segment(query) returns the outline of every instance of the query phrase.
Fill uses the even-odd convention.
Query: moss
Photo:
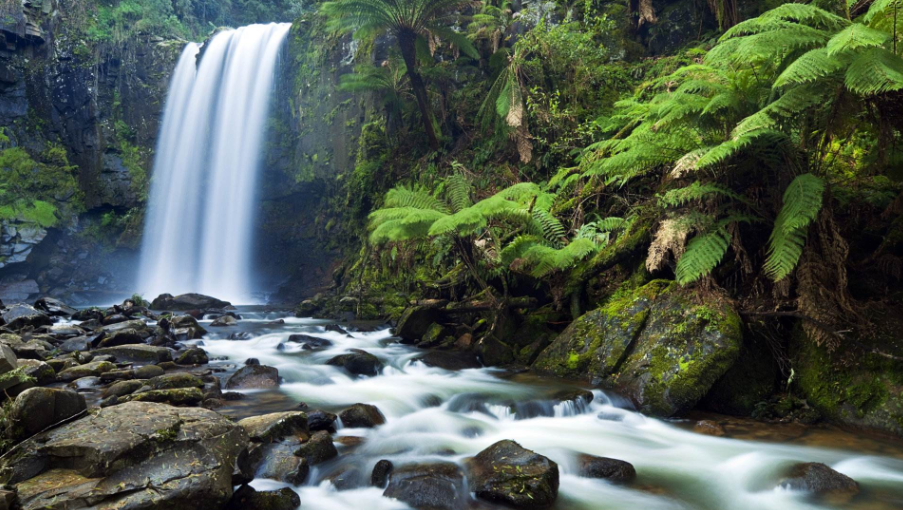
[[[858,352],[852,342],[842,345],[836,352],[831,353],[808,338],[801,326],[797,326],[793,332],[794,366],[797,376],[794,385],[817,410],[831,419],[852,425],[877,429],[903,435],[903,364],[869,353]],[[857,359],[855,364],[848,363],[847,359]]]

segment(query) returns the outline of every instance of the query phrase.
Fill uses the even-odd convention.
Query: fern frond
[[[678,261],[675,273],[677,281],[683,285],[694,282],[707,275],[721,262],[730,244],[730,234],[722,228],[713,232],[694,237],[688,244],[685,251]]]
[[[448,207],[430,193],[422,188],[418,189],[401,186],[397,186],[387,192],[385,200],[385,207],[392,208],[411,207],[421,209],[427,209],[447,213],[449,212]]]
[[[533,213],[533,218],[539,225],[545,239],[554,246],[560,246],[567,233],[565,228],[560,221],[547,211],[538,208],[534,208]]]
[[[670,190],[660,197],[660,203],[665,207],[678,207],[683,206],[690,202],[704,199],[712,195],[716,195],[721,196],[735,200],[742,201],[742,197],[730,190],[720,185],[696,181],[688,186],[682,188]]]
[[[446,178],[446,197],[451,204],[454,211],[458,212],[473,205],[470,195],[471,191],[471,184],[463,174],[457,172]]]
[[[903,59],[884,48],[873,48],[864,52],[855,58],[849,67],[845,76],[845,84],[848,89],[855,93],[865,96],[874,95],[903,89]]]
[[[813,82],[838,72],[846,67],[849,63],[849,58],[839,55],[831,56],[826,48],[817,48],[804,54],[789,65],[773,84],[774,88]]]
[[[794,179],[785,192],[783,199],[784,204],[775,222],[774,228],[769,240],[768,256],[764,266],[765,273],[775,281],[780,281],[791,273],[798,263],[804,248],[808,227],[816,218],[822,207],[822,202],[825,185],[822,179],[812,174],[803,174]]]
[[[843,29],[830,39],[826,47],[829,56],[835,56],[842,53],[851,52],[869,48],[881,47],[891,39],[891,35],[886,32],[873,29],[859,23],[855,23]]]

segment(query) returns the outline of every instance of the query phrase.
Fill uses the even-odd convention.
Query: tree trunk
[[[401,32],[396,34],[398,39],[402,55],[405,62],[409,79],[420,109],[424,128],[429,139],[430,146],[433,151],[439,151],[439,142],[433,126],[432,115],[426,89],[421,76],[417,71],[416,48],[415,46],[416,36],[413,32]]]

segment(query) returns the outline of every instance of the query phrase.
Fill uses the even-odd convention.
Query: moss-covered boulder
[[[726,301],[715,298],[702,299],[671,282],[654,281],[642,287],[617,295],[606,305],[579,318],[545,350],[539,356],[533,366],[536,371],[566,377],[589,380],[617,390],[631,399],[643,413],[659,416],[671,416],[692,408],[735,363],[739,355],[742,342],[741,322],[738,315]]]
[[[841,342],[840,346],[832,352],[808,337],[799,325],[794,331],[792,342],[792,362],[796,373],[795,384],[811,405],[824,416],[832,420],[852,426],[903,436],[903,362],[869,351],[876,350],[903,358],[903,351],[893,349],[893,342],[884,339]],[[893,334],[897,330],[887,330]]]

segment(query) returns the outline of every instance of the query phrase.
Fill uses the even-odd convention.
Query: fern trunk
[[[407,73],[421,113],[423,125],[428,137],[431,149],[434,151],[439,151],[439,142],[433,126],[431,108],[430,109],[426,88],[421,76],[417,70],[416,49],[416,33],[409,31],[402,31],[396,34],[398,39],[401,52],[406,65]]]

